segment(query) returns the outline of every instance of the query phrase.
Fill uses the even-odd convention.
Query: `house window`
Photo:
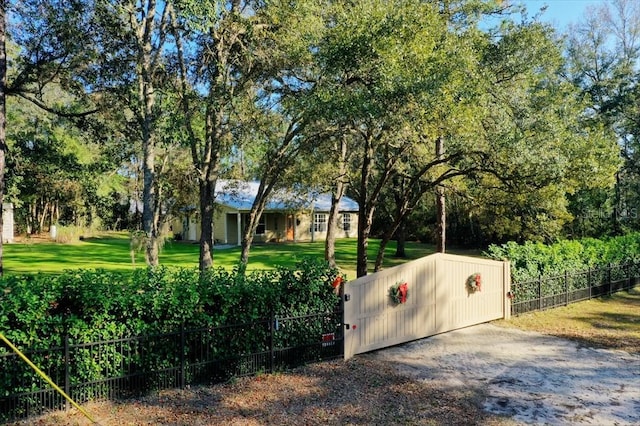
[[[327,230],[327,216],[328,215],[320,213],[322,214],[316,214],[314,215],[313,232],[326,232]]]
[[[266,220],[265,216],[267,215],[261,215],[258,225],[256,228],[255,234],[258,235],[264,235],[266,232]]]
[[[345,214],[343,214],[342,219],[343,217],[342,223],[342,227],[344,231],[350,231],[351,229],[351,214],[347,213]]]

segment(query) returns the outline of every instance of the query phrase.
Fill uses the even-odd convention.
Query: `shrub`
[[[338,272],[323,262],[306,260],[299,263],[296,269],[281,269],[252,273],[247,275],[216,269],[201,273],[194,269],[172,269],[161,267],[137,270],[132,273],[121,273],[98,270],[68,271],[58,276],[40,275],[3,277],[0,281],[0,329],[10,341],[23,350],[46,349],[62,346],[65,335],[73,345],[135,336],[175,332],[181,329],[203,329],[202,346],[229,359],[238,358],[247,353],[265,351],[271,316],[283,317],[333,311],[338,301],[331,284]],[[122,342],[118,352],[114,347],[104,346],[98,352],[83,347],[74,352],[71,365],[74,381],[98,381],[104,378],[125,375],[131,366],[147,371],[159,371],[174,363],[181,350],[178,339],[168,335],[163,342],[140,350],[141,345],[150,345],[154,340]],[[322,318],[292,325],[279,333],[278,342],[289,345],[318,341],[327,321]],[[27,369],[16,372],[7,364],[0,372],[0,388],[9,389],[14,393],[29,390],[33,374]],[[32,361],[59,376],[65,371],[62,356],[31,351]],[[248,324],[260,319],[262,327],[237,326],[232,333],[220,334],[219,338],[212,339],[212,327],[228,324]]]
[[[566,271],[571,272],[583,271],[592,268],[604,267],[610,264],[626,263],[640,260],[640,233],[632,233],[622,236],[609,238],[601,240],[590,238],[579,240],[565,240],[549,245],[527,242],[520,244],[512,242],[501,245],[491,245],[485,253],[489,257],[500,260],[509,260],[511,264],[511,274],[514,282],[521,282],[542,277],[562,274]]]

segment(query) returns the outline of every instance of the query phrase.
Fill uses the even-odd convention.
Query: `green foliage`
[[[467,192],[475,205],[470,212],[484,234],[493,241],[505,241],[510,239],[551,241],[563,235],[563,226],[573,220],[568,208],[568,197],[580,190],[592,189],[607,190],[613,185],[614,176],[619,166],[619,148],[612,133],[585,117],[584,112],[587,107],[583,95],[564,78],[562,53],[553,31],[548,27],[538,24],[505,25],[500,37],[485,46],[483,60],[487,82],[485,102],[486,114],[483,119],[486,136],[484,150],[487,154],[483,167],[488,173],[479,175],[477,181],[469,180]]]
[[[93,381],[129,374],[131,367],[141,371],[160,371],[174,365],[182,348],[178,331],[182,329],[202,329],[206,332],[189,334],[189,339],[200,339],[199,347],[207,347],[213,354],[230,363],[228,375],[243,369],[235,363],[245,354],[265,351],[269,336],[270,317],[284,318],[286,325],[279,330],[276,343],[281,347],[318,342],[321,334],[336,327],[330,313],[336,309],[338,299],[331,284],[339,272],[325,263],[314,260],[303,260],[294,268],[283,268],[246,274],[216,269],[201,273],[195,269],[172,269],[161,267],[135,270],[134,274],[94,270],[69,271],[61,275],[8,276],[0,280],[0,330],[10,341],[23,350],[58,348],[62,346],[66,335],[70,344],[87,344],[73,351],[70,367],[74,383]],[[25,383],[31,383],[32,372],[20,368],[18,373],[8,366],[9,359],[0,358],[0,389],[8,389],[11,394],[27,390]],[[50,356],[49,352],[31,352],[32,361],[53,373],[64,371],[64,359],[59,356]],[[298,321],[286,318],[327,312],[327,318]],[[124,338],[117,346],[104,343],[97,350],[88,343]],[[131,336],[154,335],[166,332],[161,339],[125,339]],[[214,327],[235,324],[231,331]],[[192,362],[198,362],[198,354],[188,354]],[[92,388],[91,392],[99,395],[100,390]]]
[[[42,275],[5,277],[0,283],[0,326],[17,345],[47,347],[50,338],[66,330],[75,342],[80,342],[153,332],[173,331],[183,325],[190,328],[256,320],[271,315],[292,316],[333,309],[337,300],[330,285],[338,272],[323,263],[312,260],[303,260],[294,268],[280,268],[268,271],[258,271],[245,276],[220,269],[214,269],[201,274],[195,269],[170,269],[165,267],[137,269],[131,274],[101,270],[86,270],[70,271],[57,276]]]
[[[517,283],[542,277],[564,274],[565,271],[572,272],[584,271],[590,268],[597,268],[613,264],[625,263],[640,260],[640,233],[632,233],[622,236],[609,238],[600,240],[591,238],[576,240],[563,240],[548,246],[538,242],[526,242],[522,244],[511,242],[500,245],[491,245],[484,254],[489,257],[501,260],[509,260],[511,264],[512,281]]]

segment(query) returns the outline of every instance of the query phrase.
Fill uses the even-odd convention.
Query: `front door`
[[[295,237],[295,219],[294,215],[287,215],[286,220],[286,237],[287,241],[294,241]]]

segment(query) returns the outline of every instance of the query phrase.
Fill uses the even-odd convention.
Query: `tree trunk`
[[[260,218],[264,211],[265,202],[256,197],[256,201],[248,215],[248,219],[245,225],[241,245],[241,252],[240,263],[243,271],[245,270],[248,263],[250,250],[259,221]]]
[[[357,254],[357,269],[356,274],[358,278],[367,275],[367,266],[368,260],[367,256],[368,242],[368,235],[365,219],[366,216],[361,207],[361,209],[358,215],[358,231]]]
[[[43,209],[39,218],[38,217],[39,223],[39,228],[40,232],[43,232],[45,228],[44,229],[44,224],[47,214],[49,206],[49,204],[43,202]]]
[[[200,242],[199,261],[199,270],[204,271],[213,267],[213,257],[212,253],[214,242],[214,230],[213,226],[214,208],[214,201],[215,181],[206,180],[200,183],[200,206],[201,228]]]
[[[244,271],[248,263],[250,250],[253,240],[255,230],[256,226],[253,224],[257,224],[257,210],[252,209],[248,216],[248,220],[244,228],[242,240],[241,245],[241,253],[240,262]]]
[[[622,235],[623,233],[621,228],[620,219],[620,207],[621,203],[620,184],[621,186],[620,172],[617,172],[615,175],[616,182],[614,188],[614,197],[612,219],[612,227],[614,235]]]
[[[336,184],[335,191],[332,195],[332,202],[328,218],[327,231],[325,243],[325,260],[327,260],[332,267],[336,267],[335,252],[335,247],[337,223],[339,208],[339,204],[344,193],[346,185],[345,186],[344,179],[346,171],[347,144],[345,138],[342,138],[340,148],[339,170],[338,171],[339,175]]]
[[[377,272],[381,270],[384,259],[385,250],[387,245],[390,240],[390,238],[383,238],[380,242],[380,243],[374,267],[374,272]]]
[[[443,253],[445,252],[446,236],[446,227],[445,194],[444,189],[441,185],[436,188],[436,214],[437,218],[436,231],[436,252]]]
[[[446,230],[445,191],[443,185],[438,185],[436,188],[436,222],[437,220],[436,229],[436,252],[443,253],[445,252],[446,238]],[[440,137],[436,139],[436,156],[438,160],[444,157],[444,139]]]
[[[375,263],[374,267],[374,271],[377,272],[381,269],[384,260],[385,252],[386,247],[400,225],[404,220],[407,214],[408,210],[403,206],[399,206],[394,221],[388,226],[381,239],[380,246],[377,254]]]
[[[153,33],[156,5],[155,0],[148,0],[146,16],[140,24],[145,31],[139,31],[138,46],[138,64],[139,68],[138,83],[138,96],[142,106],[141,117],[142,122],[143,164],[143,229],[146,235],[146,248],[145,257],[148,265],[157,266],[159,262],[158,231],[158,216],[156,212],[158,201],[155,162],[154,114],[155,95],[153,81],[152,45],[151,40]]]
[[[159,250],[157,238],[157,225],[155,222],[156,191],[155,178],[155,148],[152,141],[146,134],[144,143],[143,196],[143,229],[145,233],[146,244],[145,257],[146,261],[149,266],[157,266],[159,262]]]
[[[177,20],[174,9],[170,8],[172,31],[175,37],[180,75],[180,94],[182,110],[185,118],[185,126],[189,140],[192,161],[198,172],[201,232],[200,237],[199,266],[200,272],[213,267],[214,228],[213,223],[214,216],[215,190],[219,169],[219,160],[221,156],[222,125],[221,124],[223,115],[220,108],[214,108],[218,100],[210,94],[205,116],[206,124],[204,148],[200,149],[200,140],[196,135],[193,126],[195,119],[190,103],[189,86],[187,79],[187,67],[185,59],[182,40],[177,24]]]
[[[325,258],[332,267],[336,267],[335,252],[336,233],[339,205],[342,195],[344,184],[339,181],[335,190],[335,191],[332,195],[331,205],[327,225],[327,230],[325,244]]]
[[[248,263],[250,250],[257,227],[259,223],[259,220],[264,211],[267,200],[273,190],[273,184],[266,184],[262,180],[258,190],[250,212],[249,213],[247,222],[244,229],[241,245],[241,256],[240,258],[241,270],[244,271]]]
[[[406,243],[406,217],[400,223],[396,232],[397,238],[397,243],[395,257],[398,258],[406,258],[406,253],[405,249]]]
[[[0,276],[3,276],[3,242],[4,238],[3,231],[4,220],[3,215],[4,209],[3,209],[5,186],[5,159],[7,150],[6,139],[6,79],[7,69],[6,46],[6,0],[0,0]]]
[[[375,209],[372,203],[370,203],[368,189],[372,166],[374,152],[373,145],[373,141],[370,136],[366,136],[362,166],[358,202],[359,202],[358,225],[357,259],[356,272],[358,278],[367,275],[368,259],[367,248],[368,250],[368,239],[371,230],[373,213]]]

